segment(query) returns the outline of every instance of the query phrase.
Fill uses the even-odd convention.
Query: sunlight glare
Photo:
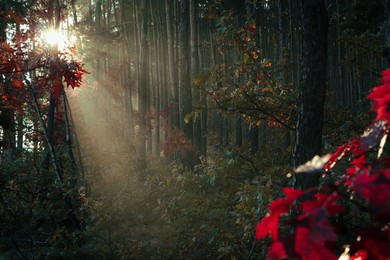
[[[42,39],[50,45],[54,45],[59,43],[61,38],[61,34],[60,32],[53,29],[48,29],[42,33]]]
[[[57,46],[58,51],[63,51],[67,50],[67,49],[75,46],[77,39],[78,38],[74,35],[70,36],[67,37],[60,29],[59,31],[52,29],[47,29],[41,33],[41,37],[40,38],[42,42],[47,44],[48,45],[53,47]]]
[[[350,259],[349,250],[350,252],[350,247],[348,246],[346,246],[344,251],[340,256],[338,259],[339,260],[348,260]]]

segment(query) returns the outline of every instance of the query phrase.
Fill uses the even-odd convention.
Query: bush
[[[272,259],[284,259],[290,257],[305,259],[337,259],[338,248],[344,244],[345,250],[342,256],[346,259],[390,259],[390,231],[389,227],[390,219],[390,156],[385,146],[387,137],[389,133],[390,111],[390,70],[385,70],[383,74],[382,85],[376,87],[368,97],[373,103],[373,108],[377,114],[375,121],[362,135],[337,148],[335,153],[314,159],[295,170],[295,175],[302,171],[307,172],[323,171],[324,184],[320,187],[303,190],[291,188],[283,188],[285,198],[277,199],[272,202],[269,207],[269,212],[259,223],[256,228],[256,238],[260,240],[270,236],[271,242],[267,258]],[[340,174],[334,166],[342,160],[348,160],[347,169]],[[282,232],[289,228],[290,232]]]

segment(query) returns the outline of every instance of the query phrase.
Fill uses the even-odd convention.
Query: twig
[[[17,250],[23,258],[29,260],[29,258],[24,254],[15,241],[13,236],[11,236],[11,239],[13,244],[16,248]]]

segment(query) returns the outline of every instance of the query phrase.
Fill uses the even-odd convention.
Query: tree
[[[197,75],[199,74],[199,67],[198,44],[198,32],[197,9],[197,0],[189,0],[189,7],[190,41],[190,55],[191,63],[190,61],[191,71],[191,76],[192,98],[192,103],[196,114],[199,115],[201,110],[202,110],[200,102],[200,89],[196,87],[194,83]],[[194,118],[193,123],[193,141],[195,149],[199,152],[202,150],[202,141],[201,120],[200,116]]]
[[[326,91],[327,47],[327,41],[328,23],[325,4],[324,0],[318,1],[302,0],[302,33],[303,37],[302,60],[301,78],[299,87],[298,114],[295,136],[295,146],[293,162],[293,166],[297,167],[317,155],[321,154],[322,144],[322,132]],[[296,178],[296,186],[301,187],[316,186],[319,176],[313,174],[309,175],[300,174]]]
[[[168,61],[167,59],[168,71],[167,81],[168,87],[168,95],[170,102],[174,104],[172,115],[173,116],[172,125],[179,126],[180,119],[178,106],[179,102],[178,83],[175,79],[175,72],[177,68],[174,61],[175,59],[174,36],[173,28],[172,24],[173,22],[172,13],[171,8],[172,10],[172,1],[165,0],[164,4],[165,10],[166,33],[167,47],[167,55]]]
[[[1,78],[0,83],[2,87],[2,91],[0,101],[0,125],[3,131],[3,137],[1,141],[0,146],[5,153],[8,160],[14,160],[16,155],[16,146],[15,129],[16,127],[14,117],[15,116],[14,109],[6,104],[7,103],[2,100],[5,96],[9,95],[10,81],[9,75],[5,75],[5,76]],[[17,22],[17,30],[19,30],[20,26],[19,22],[17,21],[19,17],[17,14],[25,12],[25,8],[21,5],[14,1],[8,2],[1,1],[0,6],[2,10],[11,10],[15,12],[14,15],[7,14],[7,13],[2,11],[2,15],[0,18],[0,44],[3,49],[6,44],[7,35],[7,25],[11,22]]]
[[[44,226],[41,230],[35,230],[48,241],[51,239],[49,233],[57,232],[57,224],[61,225],[74,234],[82,228],[79,208],[81,204],[79,200],[80,177],[72,149],[70,123],[65,92],[66,87],[76,88],[80,87],[83,74],[88,72],[83,67],[81,63],[70,57],[74,54],[70,49],[58,50],[56,45],[52,46],[38,35],[44,32],[38,30],[37,22],[41,22],[48,29],[58,29],[64,14],[58,0],[52,0],[34,5],[30,2],[25,2],[26,6],[22,5],[23,9],[15,9],[12,5],[7,7],[1,15],[1,19],[5,20],[6,33],[1,43],[0,64],[0,72],[2,79],[8,79],[7,84],[1,84],[0,89],[2,96],[2,106],[12,108],[13,117],[8,119],[15,123],[15,117],[19,118],[17,136],[13,125],[13,138],[18,138],[19,155],[11,162],[0,161],[4,173],[0,198],[2,202],[1,213],[7,220],[6,225],[10,225],[10,230],[22,232],[34,228],[34,223],[38,218]],[[56,213],[48,209],[43,216],[37,213],[43,211],[48,204],[59,209]],[[11,192],[4,192],[3,188],[14,186]],[[30,183],[28,189],[23,178],[27,177]],[[49,219],[56,223],[51,226],[47,223]],[[41,160],[42,172],[36,161]],[[24,202],[18,203],[15,197]],[[20,120],[21,116],[16,114],[23,115],[24,120]],[[32,164],[30,158],[35,158]],[[10,214],[15,217],[10,219]]]
[[[193,140],[193,121],[191,118],[187,120],[187,116],[191,113],[193,108],[192,99],[191,79],[189,57],[190,52],[189,45],[189,33],[190,29],[189,12],[189,0],[181,0],[179,3],[180,16],[179,14],[178,43],[179,73],[179,105],[180,123],[180,127],[186,136],[189,140]],[[188,166],[193,166],[193,159],[191,153],[186,153],[184,156],[184,163]]]
[[[146,123],[146,117],[148,110],[148,100],[149,78],[149,61],[148,57],[149,49],[148,26],[147,5],[148,1],[141,1],[141,18],[140,41],[140,54],[139,58],[140,66],[138,98],[139,102],[140,124],[139,123],[141,137],[140,138],[139,156],[140,156],[139,166],[140,174],[144,175],[146,167],[146,135],[145,131],[147,126]]]
[[[386,1],[383,1],[384,8],[387,16],[387,18],[385,21],[384,27],[385,29],[385,38],[386,42],[385,49],[385,53],[387,60],[387,61],[390,65],[390,1],[388,0],[384,0]]]

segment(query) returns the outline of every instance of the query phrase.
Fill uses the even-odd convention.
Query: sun
[[[60,51],[62,51],[66,50],[71,47],[75,46],[76,40],[77,40],[76,36],[72,35],[68,35],[63,33],[62,30],[57,30],[51,29],[49,28],[41,33],[41,37],[40,38],[42,42],[49,46],[56,48]]]
[[[48,29],[42,33],[42,39],[47,43],[50,45],[56,45],[60,43],[62,38],[63,38],[61,33],[60,32],[53,29]]]

